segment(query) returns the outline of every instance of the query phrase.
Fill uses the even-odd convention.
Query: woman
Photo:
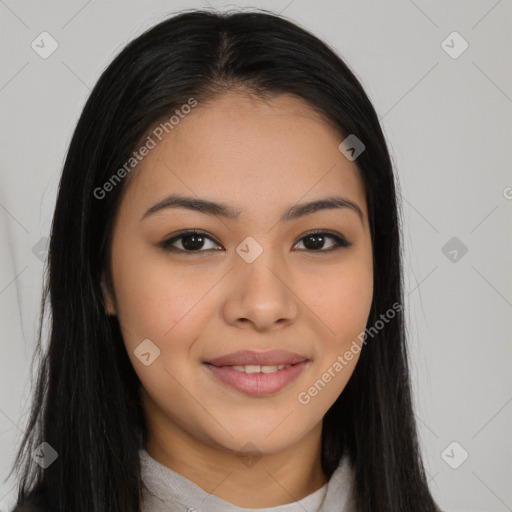
[[[191,11],[167,19],[131,42],[104,71],[83,110],[70,145],[60,184],[51,235],[48,280],[42,304],[51,303],[50,345],[42,358],[30,421],[14,467],[22,469],[17,510],[68,511],[246,510],[385,511],[436,511],[421,461],[411,400],[404,325],[400,232],[393,169],[377,115],[356,77],[325,43],[289,21],[266,12],[224,13]]]

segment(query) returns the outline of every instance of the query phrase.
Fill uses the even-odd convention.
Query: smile
[[[238,371],[252,374],[257,373],[272,373],[281,370],[292,365],[279,364],[281,365],[255,365],[235,366],[231,366],[232,369]]]
[[[284,388],[296,379],[308,363],[307,359],[294,364],[260,365],[249,365],[217,366],[210,363],[203,363],[217,382],[220,382],[247,395],[254,396],[264,396],[276,393]]]

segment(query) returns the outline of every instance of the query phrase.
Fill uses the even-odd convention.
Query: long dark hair
[[[115,184],[103,199],[96,192],[125,164],[152,127],[194,97],[199,105],[230,89],[241,88],[264,97],[284,93],[297,95],[317,111],[344,137],[353,134],[365,144],[365,150],[355,161],[365,186],[374,257],[374,296],[368,323],[373,326],[392,304],[403,304],[402,252],[399,209],[393,167],[376,113],[358,80],[336,53],[313,35],[284,18],[265,11],[215,13],[211,11],[188,10],[163,21],[128,44],[101,75],[84,108],[71,141],[59,187],[52,227],[41,315],[41,325],[50,301],[49,346],[43,354],[40,328],[36,355],[40,358],[30,418],[13,467],[20,473],[18,505],[33,503],[50,512],[138,512],[142,490],[138,449],[145,446],[147,434],[140,398],[140,382],[126,353],[117,319],[106,314],[101,285],[102,275],[111,287],[109,257],[113,223],[126,179]],[[365,345],[349,383],[323,418],[321,465],[329,478],[344,454],[348,454],[355,471],[358,512],[435,512],[437,508],[429,490],[418,443],[409,380],[403,308]],[[58,459],[44,470],[31,456],[45,442],[57,452]]]

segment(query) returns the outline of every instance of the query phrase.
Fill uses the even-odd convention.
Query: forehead
[[[126,196],[128,201],[147,205],[175,192],[226,202],[244,211],[269,212],[277,208],[280,214],[283,205],[314,199],[337,192],[358,203],[366,216],[365,192],[356,163],[346,159],[338,148],[342,139],[337,131],[303,100],[288,93],[265,100],[252,95],[235,92],[229,92],[212,101],[198,105],[181,119],[160,141],[153,136],[157,144],[136,168],[131,177]]]

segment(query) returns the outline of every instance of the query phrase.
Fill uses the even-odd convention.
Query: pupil
[[[189,250],[199,249],[201,248],[203,243],[204,243],[204,236],[201,234],[191,234],[185,236],[182,241],[182,245],[183,245],[185,249],[191,249]],[[190,240],[192,240],[191,244]]]
[[[319,235],[313,234],[315,235],[310,235],[304,238],[304,246],[310,249],[317,249],[322,248],[324,239],[324,236],[320,234]],[[308,243],[308,240],[312,240],[312,243]]]

